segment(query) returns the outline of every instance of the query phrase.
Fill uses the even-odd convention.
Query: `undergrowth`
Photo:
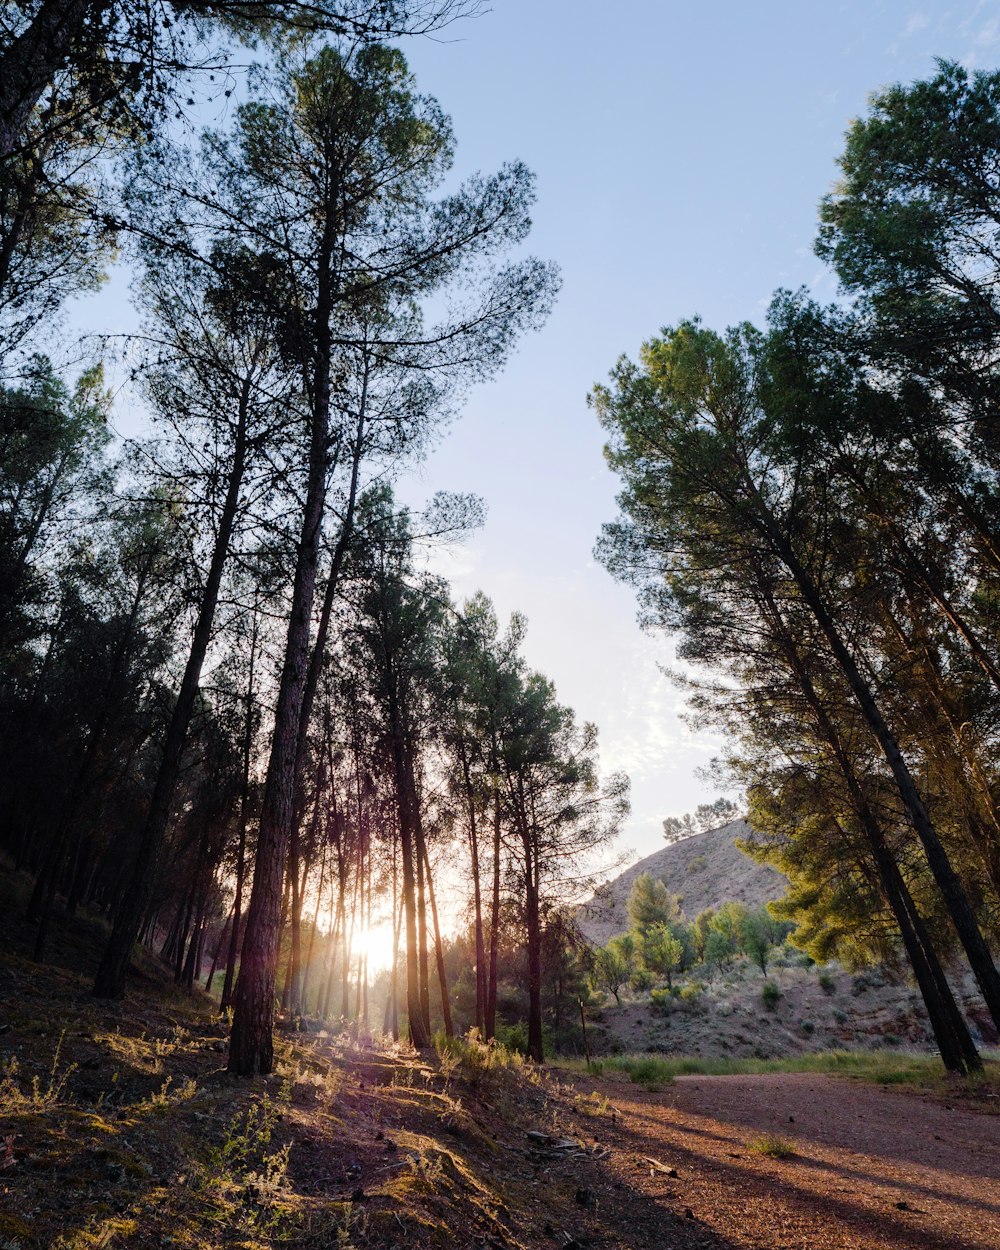
[[[794,1145],[785,1139],[775,1134],[768,1133],[752,1140],[749,1144],[749,1148],[753,1153],[780,1160],[794,1157],[796,1153]]]
[[[682,1075],[707,1075],[718,1076],[800,1072],[843,1076],[881,1085],[904,1085],[925,1088],[954,1089],[957,1084],[971,1093],[994,1091],[1000,1092],[1000,1053],[994,1052],[984,1055],[985,1070],[960,1081],[946,1073],[938,1057],[913,1052],[884,1050],[871,1052],[835,1050],[769,1060],[686,1057],[668,1057],[646,1054],[612,1056],[593,1061],[590,1069],[593,1073],[622,1072],[637,1084],[653,1091]],[[580,1067],[579,1061],[567,1060],[563,1065],[571,1068]]]

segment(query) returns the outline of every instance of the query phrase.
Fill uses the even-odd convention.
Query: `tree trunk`
[[[297,748],[304,689],[310,654],[310,628],[325,501],[330,412],[331,296],[328,265],[334,241],[328,223],[320,256],[316,316],[316,367],[313,373],[313,405],[308,478],[285,650],[275,715],[241,969],[236,991],[229,1069],[236,1075],[269,1074],[273,1067],[273,1036],[274,991],[280,934],[278,926],[283,873],[294,814]]]
[[[236,519],[246,463],[250,381],[245,380],[240,398],[232,466],[189,654],[164,741],[163,753],[136,853],[128,887],[124,892],[96,977],[93,992],[100,997],[119,998],[124,993],[127,968],[155,883],[158,857],[171,814],[173,796],[180,771],[183,752],[196,700],[202,669],[212,634],[220,589]]]
[[[469,824],[470,863],[473,882],[474,926],[476,969],[476,1024],[480,1037],[485,1037],[486,985],[485,946],[484,941],[477,817],[475,798],[464,742],[459,745]]]
[[[239,813],[238,842],[234,906],[234,915],[219,1013],[225,1013],[231,1006],[242,927],[242,906],[246,867],[246,853],[250,799],[250,779],[254,732],[253,702],[258,632],[258,604],[255,600],[251,634],[247,684],[245,699],[245,716],[242,749],[242,778]]]
[[[424,1028],[420,992],[414,862],[412,799],[407,777],[403,736],[398,721],[398,713],[393,702],[390,707],[390,718],[393,724],[392,745],[400,835],[406,941],[407,1014],[411,1045],[419,1049],[429,1045],[429,1038]]]
[[[541,933],[538,884],[533,842],[529,832],[525,830],[523,834],[524,860],[525,909],[527,953],[529,1010],[528,1015],[528,1056],[537,1063],[544,1063],[541,998]]]
[[[485,1022],[485,1041],[494,1038],[497,997],[500,912],[501,836],[501,811],[499,791],[494,794],[493,865],[489,961]]]
[[[434,939],[435,956],[440,990],[443,1020],[446,1037],[452,1038],[454,1033],[443,953],[443,947],[434,892],[429,855],[425,844],[424,851],[424,862],[429,900],[431,909]]]

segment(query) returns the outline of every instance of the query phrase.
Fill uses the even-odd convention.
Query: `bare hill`
[[[601,945],[630,927],[625,903],[636,878],[646,872],[664,881],[671,892],[679,895],[685,917],[690,921],[706,907],[716,907],[727,901],[740,901],[752,907],[782,897],[787,884],[784,876],[770,866],[758,864],[735,846],[736,840],[750,834],[750,827],[745,821],[737,820],[716,829],[693,835],[665,847],[633,865],[616,878],[598,889],[593,898],[579,909],[576,920],[588,941]]]

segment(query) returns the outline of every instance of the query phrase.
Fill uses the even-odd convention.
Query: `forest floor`
[[[737,1247],[894,1248],[996,1247],[1000,1242],[1000,1119],[983,1113],[987,1100],[958,1105],[960,1092],[904,1093],[812,1075],[679,1079],[660,1093],[644,1092],[618,1074],[531,1068],[506,1053],[466,1044],[440,1056],[347,1036],[282,1034],[274,1076],[240,1082],[225,1074],[225,1031],[205,996],[179,994],[155,962],[144,957],[123,1004],[100,1003],[89,994],[89,968],[101,932],[86,917],[60,922],[51,951],[60,964],[35,965],[25,954],[29,935],[8,905],[8,939],[0,969],[0,1242],[2,1250],[83,1250],[98,1247],[243,1247],[540,1250],[733,1250]]]

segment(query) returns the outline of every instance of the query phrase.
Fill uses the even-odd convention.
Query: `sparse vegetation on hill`
[[[576,918],[582,933],[594,945],[603,945],[612,937],[628,930],[631,924],[627,907],[628,897],[637,878],[645,874],[663,883],[668,893],[677,897],[679,906],[690,920],[706,909],[715,909],[727,902],[740,902],[753,909],[781,897],[787,889],[787,879],[772,867],[758,863],[738,848],[737,842],[751,835],[750,827],[741,819],[716,828],[684,837],[647,856],[598,889],[590,900],[577,909]]]

